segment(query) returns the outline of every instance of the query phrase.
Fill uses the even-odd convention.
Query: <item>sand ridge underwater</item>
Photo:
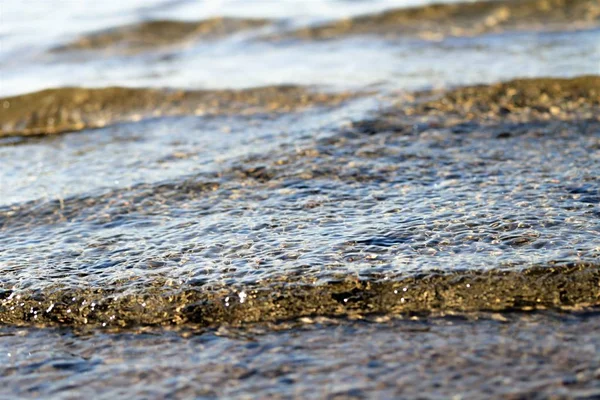
[[[2,393],[8,396],[70,398],[83,395],[149,398],[176,397],[308,397],[312,398],[419,397],[595,398],[600,392],[600,364],[597,334],[600,293],[600,78],[591,45],[599,33],[596,2],[582,1],[467,3],[392,10],[302,26],[272,18],[208,18],[203,22],[119,23],[50,45],[29,56],[54,70],[63,63],[76,70],[116,63],[136,71],[212,49],[225,50],[247,42],[247,50],[298,52],[295,63],[320,46],[338,46],[345,57],[366,44],[384,57],[399,51],[409,69],[426,51],[446,61],[479,47],[486,73],[477,78],[455,75],[441,86],[407,84],[391,75],[384,81],[356,87],[268,83],[242,88],[220,89],[154,85],[129,87],[120,81],[81,88],[68,83],[26,93],[10,93],[0,100],[0,191],[0,298]],[[558,56],[526,78],[517,69],[496,72],[503,61],[493,53],[503,47],[516,59],[539,60],[512,40],[535,35]],[[565,53],[582,63],[562,76],[548,76],[543,72],[562,68]],[[9,76],[17,76],[10,64],[0,63]],[[465,18],[436,20],[460,12]],[[424,24],[406,24],[407,14]],[[24,78],[33,72],[30,65],[20,72]],[[574,47],[571,38],[587,38]],[[435,38],[423,31],[436,28]]]

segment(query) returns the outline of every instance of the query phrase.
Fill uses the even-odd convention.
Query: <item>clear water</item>
[[[598,318],[561,318],[551,315],[524,315],[504,322],[490,319],[473,321],[441,320],[425,323],[417,321],[381,321],[375,324],[361,322],[334,324],[327,320],[286,330],[231,332],[226,329],[190,336],[188,332],[154,331],[127,333],[74,334],[68,331],[9,329],[0,343],[1,383],[13,396],[24,397],[50,396],[56,398],[72,398],[74,393],[104,398],[124,398],[134,396],[146,398],[183,397],[223,398],[248,398],[257,395],[276,398],[366,398],[374,393],[383,398],[449,398],[484,397],[490,393],[502,397],[569,397],[596,398],[600,390]]]
[[[49,294],[66,289],[111,289],[118,295],[145,294],[150,287],[174,294],[192,286],[229,287],[240,295],[247,286],[276,281],[322,285],[350,277],[365,281],[393,280],[434,271],[524,269],[534,266],[586,263],[597,265],[600,258],[600,132],[597,125],[553,125],[553,121],[539,121],[524,135],[499,139],[496,128],[485,127],[462,135],[415,125],[409,135],[393,131],[372,135],[349,135],[355,125],[374,116],[409,91],[502,81],[518,77],[569,77],[600,73],[600,29],[507,32],[471,37],[448,37],[438,41],[370,36],[351,36],[329,41],[267,41],[267,35],[311,24],[428,2],[424,1],[159,1],[97,2],[1,0],[0,7],[0,97],[65,86],[104,87],[112,85],[193,89],[248,88],[279,84],[311,85],[315,91],[365,91],[370,93],[336,107],[317,107],[277,115],[189,116],[158,118],[47,137],[0,139],[0,290],[12,290],[11,307],[19,293]],[[366,322],[343,320],[298,321],[282,326],[261,325],[245,329],[174,330],[154,328],[120,331],[0,326],[1,396],[74,398],[86,395],[129,398],[190,397],[324,397],[337,394],[342,398],[414,396],[427,392],[433,397],[526,396],[543,389],[548,395],[597,396],[600,392],[600,368],[597,315],[534,314],[521,316],[488,315],[481,320],[393,320],[386,316]],[[48,51],[86,33],[153,19],[197,20],[216,16],[274,19],[272,24],[209,40],[187,41],[133,55],[87,51],[55,53]]]
[[[392,40],[370,37],[352,37],[334,41],[272,43],[259,39],[269,33],[288,30],[297,25],[317,23],[323,17],[330,19],[383,10],[394,6],[424,2],[376,2],[316,1],[306,8],[306,2],[259,2],[251,7],[242,2],[218,2],[214,9],[223,10],[221,15],[244,17],[282,18],[265,27],[236,33],[218,40],[180,43],[172,48],[162,48],[133,56],[105,55],[101,53],[47,54],[49,49],[68,42],[83,34],[125,24],[160,18],[172,18],[178,20],[198,20],[220,14],[203,3],[189,2],[166,7],[168,14],[157,4],[159,12],[147,14],[129,2],[123,10],[111,2],[103,2],[100,10],[90,10],[88,6],[66,7],[58,0],[50,13],[46,9],[53,2],[32,2],[37,6],[27,10],[35,24],[23,28],[23,18],[17,18],[20,8],[9,2],[3,6],[2,51],[0,55],[0,95],[10,95],[62,86],[101,87],[115,85],[143,87],[222,88],[240,88],[284,84],[318,85],[333,89],[358,89],[375,86],[381,89],[419,89],[424,87],[487,83],[518,77],[553,76],[573,76],[598,73],[600,69],[600,30],[594,29],[565,33],[522,32],[467,38],[451,38],[433,42],[407,38]],[[93,12],[94,18],[81,16]]]

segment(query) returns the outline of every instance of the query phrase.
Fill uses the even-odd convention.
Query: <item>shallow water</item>
[[[597,306],[600,302],[600,13],[592,1],[579,0],[545,14],[543,1],[528,1],[535,18],[518,2],[507,2],[500,12],[466,4],[470,18],[486,29],[464,33],[458,19],[443,21],[434,35],[410,32],[395,9],[428,2],[340,1],[271,3],[211,2],[100,2],[93,9],[73,7],[71,2],[2,3],[0,108],[0,358],[3,362],[1,395],[27,397],[216,397],[416,397],[579,397],[595,398],[600,392]],[[143,25],[157,19],[194,21],[194,28],[178,23]],[[497,81],[550,76],[550,80]],[[101,90],[66,89],[62,86],[96,87]],[[455,86],[486,84],[452,91]],[[140,87],[136,92],[111,86]]]
[[[475,320],[449,319],[422,321],[397,320],[373,322],[321,320],[293,328],[276,326],[269,329],[231,332],[223,329],[196,335],[185,332],[159,330],[131,333],[74,334],[70,331],[9,329],[0,344],[1,382],[12,396],[71,398],[74,388],[81,394],[97,397],[129,397],[133,392],[141,397],[249,398],[256,394],[270,398],[362,398],[374,395],[383,398],[477,398],[490,396],[506,398],[596,398],[600,393],[600,358],[597,316],[563,316],[550,314],[513,316],[501,321],[488,317]]]
[[[394,23],[381,35],[370,35],[369,25],[362,32],[342,32],[338,40],[319,41],[293,40],[273,40],[270,36],[289,33],[296,26],[316,25],[320,20],[317,7],[308,17],[292,6],[287,7],[289,15],[281,15],[266,1],[262,17],[258,6],[251,13],[242,7],[235,13],[225,5],[224,15],[235,17],[271,18],[271,24],[247,29],[247,20],[240,19],[238,32],[206,39],[174,35],[171,40],[146,43],[146,51],[127,53],[127,45],[115,37],[103,49],[53,53],[54,49],[90,35],[158,18],[199,22],[215,16],[211,11],[185,14],[185,6],[178,15],[174,6],[171,14],[146,15],[124,10],[115,15],[107,11],[103,25],[97,26],[104,18],[88,20],[79,18],[75,8],[61,17],[76,24],[57,25],[50,17],[41,18],[41,23],[30,29],[34,32],[51,23],[41,40],[33,40],[19,31],[9,14],[7,28],[12,32],[3,38],[3,50],[0,54],[0,72],[3,76],[0,95],[10,95],[62,86],[104,87],[110,85],[145,87],[174,87],[206,89],[239,88],[285,84],[319,85],[329,89],[360,89],[373,85],[381,90],[404,89],[414,90],[432,86],[442,87],[478,83],[487,83],[518,77],[551,76],[574,76],[598,72],[600,61],[600,32],[596,22],[564,23],[557,28],[541,30],[537,24],[529,30],[523,28],[491,31],[487,34],[466,38],[448,33],[435,36],[435,41],[396,33]],[[392,6],[386,2],[355,2],[323,2],[330,20],[352,14],[348,4],[355,4],[356,12],[376,11]],[[597,21],[597,5],[587,16]],[[451,18],[437,26],[452,27]],[[529,18],[515,19],[520,24],[527,24]],[[485,19],[487,13],[475,14],[474,18]],[[570,30],[566,34],[560,27]]]

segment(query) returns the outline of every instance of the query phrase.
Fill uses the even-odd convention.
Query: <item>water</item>
[[[542,1],[499,2],[416,9],[417,18],[402,9],[428,2],[375,1],[201,2],[176,1],[106,2],[90,5],[64,1],[3,2],[0,8],[0,161],[0,347],[2,395],[24,397],[279,397],[343,398],[428,396],[432,398],[554,396],[595,398],[600,392],[598,325],[600,233],[600,12],[595,2],[585,0],[549,5]],[[181,22],[148,25],[157,19]],[[18,97],[45,88],[58,90]],[[59,89],[68,85],[94,89]]]
[[[348,88],[358,89],[374,85],[384,89],[398,88],[415,90],[424,87],[492,82],[517,77],[546,76],[572,76],[598,72],[600,33],[595,25],[584,21],[596,14],[583,10],[580,22],[564,24],[571,30],[581,27],[587,28],[566,34],[548,22],[549,33],[542,33],[536,24],[533,32],[523,28],[502,31],[500,37],[493,34],[466,39],[449,37],[440,41],[448,28],[434,34],[435,40],[423,40],[418,37],[388,37],[395,25],[385,30],[383,36],[375,37],[345,34],[335,41],[274,41],[266,39],[294,30],[295,26],[315,24],[325,18],[345,17],[361,12],[375,12],[391,7],[389,2],[334,2],[317,2],[307,11],[303,1],[275,7],[272,2],[263,2],[263,7],[245,7],[236,2],[224,3],[221,14],[195,2],[176,4],[149,14],[130,3],[123,10],[110,1],[93,12],[94,18],[81,16],[93,11],[76,7],[48,12],[51,2],[33,2],[36,7],[26,10],[37,23],[23,31],[21,19],[12,16],[22,9],[11,3],[3,7],[3,49],[0,59],[0,68],[3,78],[0,88],[0,95],[10,95],[55,87],[78,85],[101,87],[111,85],[198,88],[239,88],[285,84],[319,85],[340,90]],[[157,46],[150,51],[124,55],[119,41],[103,51],[64,53],[47,53],[50,49],[67,44],[82,34],[158,18],[191,21],[197,21],[217,15],[242,18],[273,19],[265,26],[246,29],[212,40],[173,40],[171,46]],[[433,35],[427,24],[422,30],[415,32],[419,36]],[[435,26],[452,27],[450,23],[440,23]],[[484,21],[488,12],[477,18]],[[524,23],[516,16],[516,23]],[[362,31],[370,31],[368,24]]]
[[[12,329],[2,342],[2,385],[20,388],[13,393],[31,398],[41,393],[61,398],[75,388],[84,394],[106,397],[127,397],[134,393],[141,397],[225,397],[246,398],[256,393],[269,397],[336,398],[363,398],[374,392],[386,398],[411,397],[445,398],[452,395],[470,398],[490,393],[509,398],[550,396],[592,398],[598,394],[599,361],[598,317],[569,317],[550,315],[523,315],[504,322],[491,319],[470,320],[397,321],[363,322],[332,324],[326,320],[290,329],[274,327],[266,332],[254,331],[233,334],[224,329],[198,336],[169,331],[125,333],[100,333],[76,336],[69,332]],[[122,368],[126,359],[128,368]]]

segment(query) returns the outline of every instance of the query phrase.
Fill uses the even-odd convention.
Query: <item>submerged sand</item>
[[[219,18],[211,18],[206,20],[196,21],[159,20],[146,21],[135,24],[117,27],[83,36],[70,43],[51,49],[55,53],[60,53],[78,51],[90,51],[128,55],[132,55],[145,51],[162,49],[187,42],[216,39],[245,30],[262,27],[270,23],[270,20],[262,19]]]
[[[600,76],[566,79],[529,79],[455,89],[445,92],[420,92],[400,98],[397,104],[368,119],[357,121],[310,146],[291,151],[284,147],[213,174],[200,174],[175,183],[145,184],[109,191],[101,195],[68,198],[50,202],[31,202],[0,209],[0,228],[6,238],[39,228],[55,229],[60,241],[64,224],[102,230],[150,220],[155,216],[178,219],[190,213],[191,218],[169,232],[184,238],[208,235],[178,252],[167,251],[160,239],[146,253],[131,249],[110,254],[124,259],[106,264],[104,253],[123,240],[119,234],[106,243],[97,243],[86,262],[86,252],[49,255],[74,265],[89,284],[65,285],[58,282],[33,280],[25,288],[14,288],[9,274],[3,285],[0,321],[11,324],[78,325],[132,327],[143,325],[195,324],[203,326],[265,322],[320,316],[352,316],[549,309],[585,309],[600,305],[600,269],[597,242],[600,196],[594,171],[600,129]],[[125,89],[66,89],[21,97],[13,111],[28,129],[48,130],[48,120],[36,118],[35,101],[47,102],[51,110],[67,110],[67,116],[56,126],[69,126],[68,110],[81,109],[83,120],[101,115],[126,115],[160,106],[165,114],[192,112],[199,100],[208,97],[215,113],[241,112],[250,103],[262,112],[287,110],[316,103],[330,105],[348,95],[315,95],[297,88],[268,88],[237,92],[164,94],[160,91]],[[381,207],[389,196],[405,193],[388,205],[405,208],[386,210],[379,218],[399,221],[379,230],[372,224],[344,240],[332,240],[305,265],[299,254],[312,248],[271,244],[270,234],[314,237],[285,217],[290,213],[308,224],[316,216],[322,224],[338,224],[332,213],[340,213],[339,205],[356,197],[356,207]],[[216,252],[244,265],[202,272],[201,264],[193,279],[179,280],[171,275],[147,275],[137,267],[134,276],[96,275],[93,266],[144,265],[146,269],[183,268],[187,258]],[[253,212],[270,214],[272,199],[281,198],[276,220],[252,228],[262,241],[241,246],[230,234],[249,229],[235,216],[252,204],[261,204]],[[216,237],[214,227],[195,224],[215,212],[233,216]],[[546,168],[551,162],[539,148],[555,154],[555,171],[566,174],[563,182],[547,178]],[[299,203],[294,198],[314,184],[330,192]],[[409,271],[394,266],[400,256],[426,264]],[[587,175],[571,176],[568,160],[580,164]],[[460,258],[466,268],[444,268],[443,261]],[[524,265],[518,255],[527,254],[537,265]],[[365,196],[360,193],[363,187],[385,188]],[[497,141],[503,141],[508,154],[497,153]],[[356,264],[358,275],[343,273]],[[503,176],[511,177],[511,188],[503,185]],[[445,212],[444,204],[452,204],[453,213]],[[10,259],[18,265],[20,256],[14,255]],[[350,206],[347,219],[357,210]],[[468,192],[480,194],[470,200]],[[498,262],[503,253],[508,261]]]
[[[293,86],[271,86],[244,90],[189,91],[115,87],[105,88],[58,88],[0,99],[3,111],[0,121],[0,137],[49,135],[92,128],[97,128],[121,122],[135,121],[165,116],[190,115],[225,115],[230,114],[248,115],[262,113],[285,113],[317,106],[335,106],[352,96],[348,93],[331,94],[317,92],[308,88]]]
[[[595,0],[503,0],[499,1],[467,2],[452,4],[435,4],[418,7],[397,9],[375,14],[346,19],[312,27],[302,28],[290,33],[278,34],[270,39],[285,39],[296,38],[306,40],[316,40],[333,39],[359,35],[377,35],[392,38],[403,37],[417,37],[428,40],[439,40],[449,36],[472,36],[484,34],[523,31],[537,31],[570,30],[596,28],[600,25],[600,7]]]

